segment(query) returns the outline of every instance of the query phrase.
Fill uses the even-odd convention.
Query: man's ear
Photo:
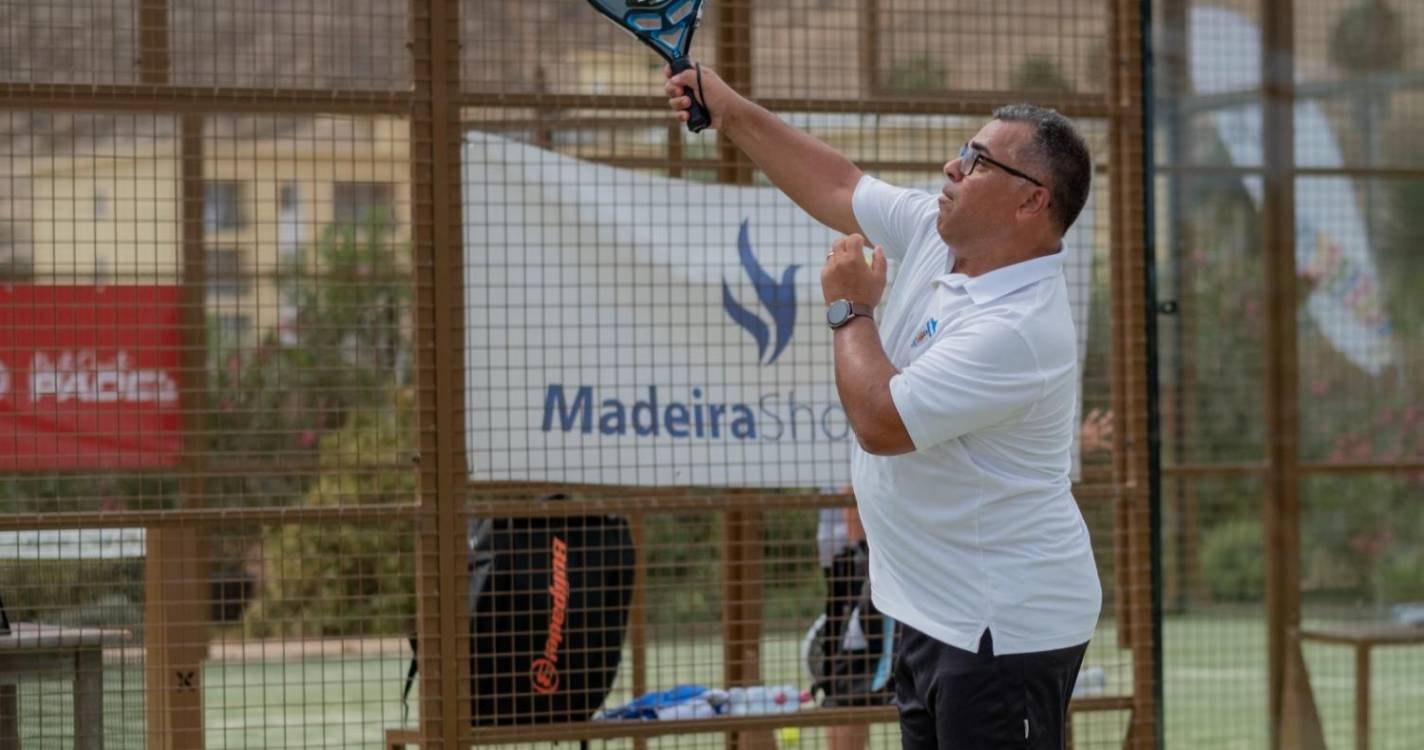
[[[1021,203],[1018,210],[1022,216],[1027,217],[1047,212],[1051,196],[1050,192],[1045,188],[1035,187]]]

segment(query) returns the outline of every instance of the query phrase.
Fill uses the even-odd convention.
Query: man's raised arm
[[[815,219],[837,231],[846,234],[862,233],[852,209],[852,195],[863,173],[852,162],[816,138],[787,124],[766,109],[743,97],[729,86],[712,69],[701,67],[701,94],[712,119],[711,127],[724,133],[767,174],[772,183]],[[691,69],[667,79],[665,88],[670,104],[680,120],[685,122],[690,101],[683,93],[683,87],[698,91],[698,72]]]

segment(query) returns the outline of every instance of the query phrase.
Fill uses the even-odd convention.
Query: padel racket
[[[604,16],[651,48],[668,62],[675,75],[692,67],[686,56],[701,15],[703,0],[587,0],[590,4]],[[691,101],[687,126],[692,133],[700,132],[712,123],[705,105],[691,88],[684,87],[684,92]]]

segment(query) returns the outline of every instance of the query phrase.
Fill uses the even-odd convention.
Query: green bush
[[[646,517],[643,544],[637,554],[646,561],[648,573],[647,618],[654,625],[718,625],[723,607],[723,515],[718,512],[697,511],[677,514],[651,514]],[[794,510],[767,511],[761,518],[762,536],[760,579],[763,616],[768,620],[810,621],[823,602],[824,589],[816,554],[816,511]]]
[[[7,613],[11,620],[65,625],[127,629],[135,636],[142,636],[144,561],[140,559],[84,560],[8,561],[0,566],[0,587]]]
[[[1259,601],[1263,598],[1265,569],[1264,557],[1265,547],[1262,523],[1254,518],[1226,522],[1210,530],[1204,539],[1200,553],[1203,570],[1208,587],[1214,599],[1223,602]]]
[[[886,83],[888,89],[898,91],[931,91],[945,89],[948,83],[947,71],[940,61],[928,54],[919,54],[904,60],[893,66],[888,72]]]
[[[224,348],[220,337],[211,337],[208,393],[211,405],[205,425],[211,453],[226,456],[294,456],[316,454],[320,437],[339,430],[357,413],[388,410],[399,386],[410,381],[410,339],[402,318],[407,314],[411,292],[410,274],[399,262],[406,249],[389,241],[390,224],[382,212],[374,212],[362,228],[341,224],[326,227],[311,250],[312,261],[289,261],[280,266],[277,276],[278,295],[296,310],[296,321],[285,342],[272,330],[256,348],[245,351]],[[208,482],[209,505],[246,504],[259,497],[264,505],[289,505],[301,500],[314,478],[305,472],[278,471],[214,477]]]
[[[1388,555],[1380,565],[1380,600],[1387,603],[1424,602],[1424,551],[1416,548],[1394,555]]]
[[[818,561],[817,532],[818,513],[814,510],[780,510],[768,512],[764,517],[763,538],[763,566],[764,596],[763,616],[769,621],[811,622],[823,608],[825,593],[823,576]]]
[[[1379,599],[1382,604],[1394,604],[1424,601],[1424,549],[1416,543],[1408,547],[1394,549],[1383,557],[1376,572]]]
[[[717,622],[722,604],[721,576],[722,516],[716,513],[690,512],[678,514],[651,514],[646,517],[643,547],[636,553],[646,561],[648,574],[647,616],[650,622],[657,625]]]
[[[1424,205],[1424,180],[1396,180],[1388,184],[1381,248],[1377,256],[1380,266],[1380,276],[1388,306],[1400,331],[1416,330],[1424,321],[1424,300],[1418,292],[1424,285],[1424,256],[1418,249],[1424,246],[1424,213],[1418,209]],[[1424,143],[1416,146],[1408,147],[1391,147],[1387,150],[1399,163],[1424,164]],[[1413,139],[1417,136],[1411,128],[1410,134],[1400,139]]]
[[[244,630],[250,637],[392,635],[408,632],[414,617],[414,530],[403,524],[354,523],[339,525],[323,523],[270,526],[263,529],[263,573],[254,602],[244,616]],[[397,400],[404,407],[378,413],[364,412],[354,414],[344,428],[321,439],[322,475],[304,496],[303,506],[360,505],[410,503],[417,495],[415,471],[390,468],[403,460],[413,418],[409,397]]]
[[[1345,71],[1361,74],[1401,70],[1405,60],[1406,44],[1404,31],[1406,27],[1399,13],[1382,0],[1365,0],[1341,14],[1331,30],[1329,41],[1329,54],[1332,62]]]
[[[1053,61],[1048,58],[1036,56],[1028,58],[1015,69],[1011,77],[1010,88],[1019,91],[1030,91],[1056,93],[1072,93],[1074,86]]]

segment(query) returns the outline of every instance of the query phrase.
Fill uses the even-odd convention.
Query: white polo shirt
[[[866,176],[853,194],[854,215],[868,238],[901,264],[878,323],[882,344],[899,373],[889,381],[893,400],[916,448],[909,454],[881,457],[853,447],[853,484],[868,541],[873,598],[877,608],[939,641],[974,652],[985,628],[992,630],[995,653],[1023,653],[1075,646],[1091,639],[1101,607],[1101,588],[1086,526],[1070,491],[1070,448],[1075,422],[1077,354],[1060,252],[972,277],[950,272],[953,255],[936,232],[937,200],[933,194],[900,189]]]

